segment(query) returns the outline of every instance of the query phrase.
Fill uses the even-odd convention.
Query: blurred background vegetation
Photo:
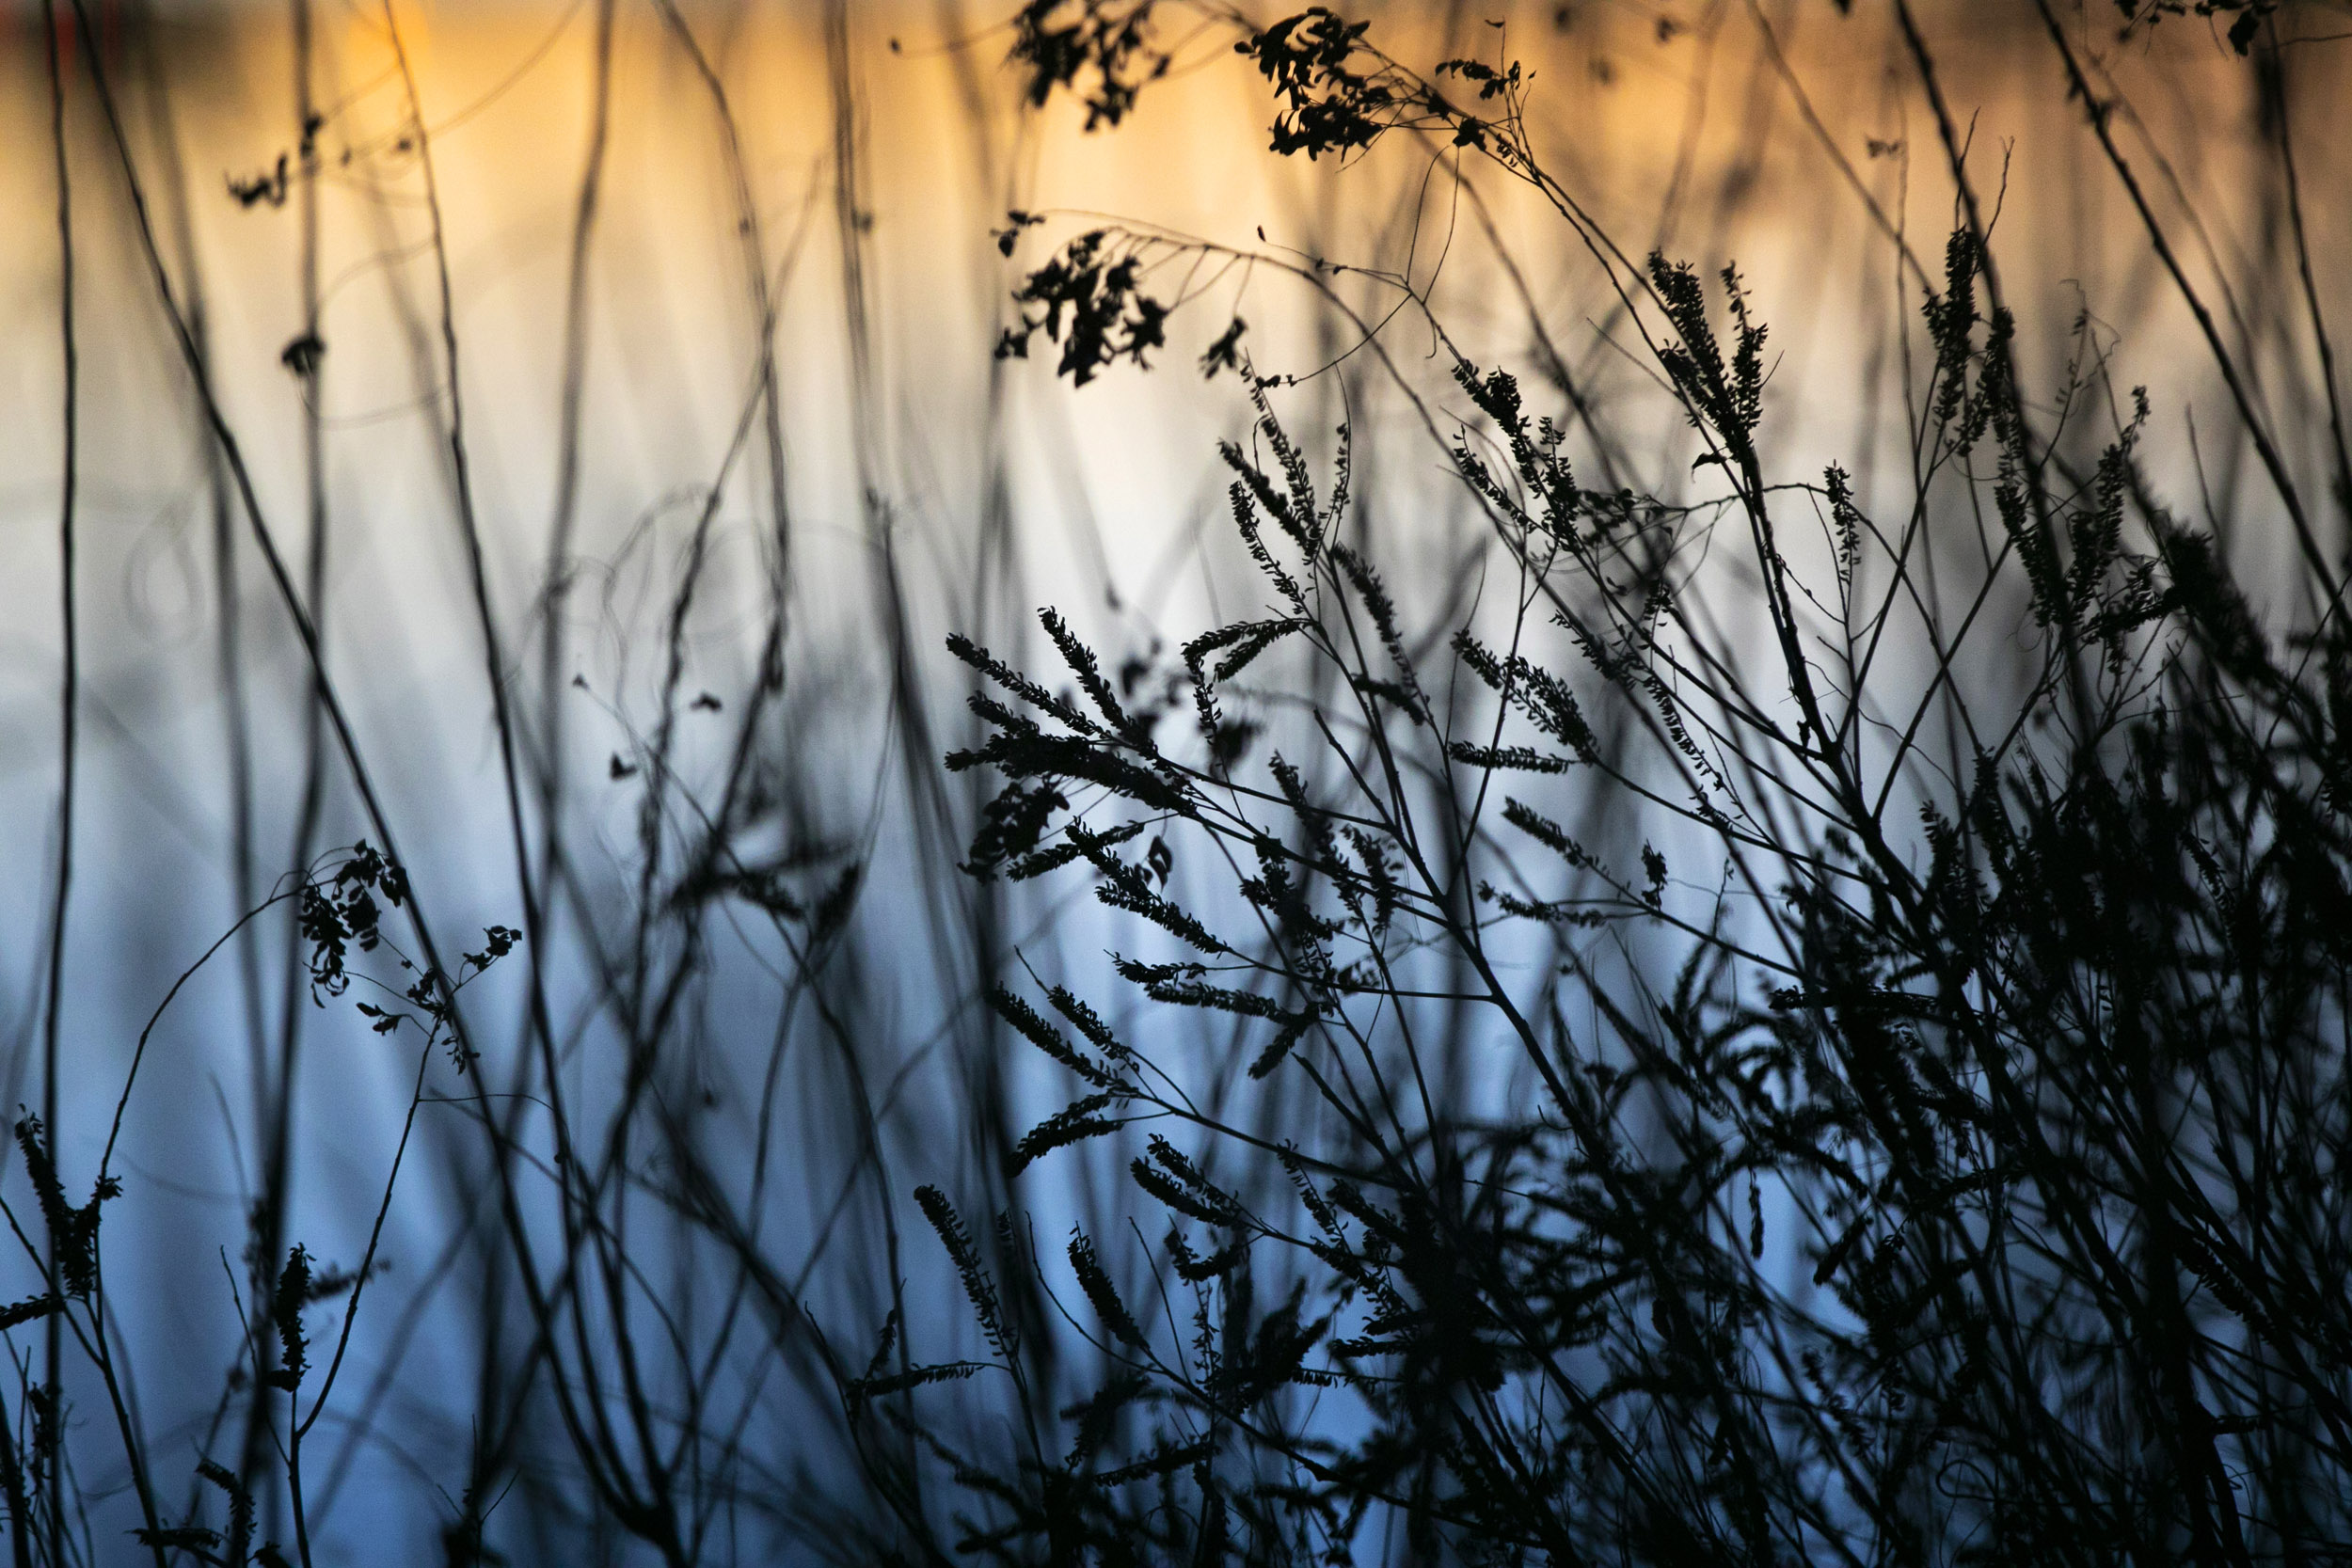
[[[1010,0],[15,1],[0,11],[1,1027],[17,1154],[1,1489],[17,1560],[1938,1560],[1974,1555],[2331,1560],[2344,1552],[2340,966],[2328,936],[2342,861],[2330,705],[2350,494],[2328,325],[2343,318],[2350,210],[2333,82],[2352,16],[2328,3],[1586,0],[1294,8]],[[2195,1076],[2127,1115],[2098,1070],[1917,1157],[1864,1116],[1847,1165],[1872,1206],[1789,1175],[1806,1101],[1705,1101],[1709,1030],[1770,1030],[1775,990],[1830,1043],[1799,1079],[1820,1098],[1854,1082],[1847,1013],[1983,990],[1935,980],[1972,863],[1991,887],[2065,880],[2002,844],[1994,804],[2011,800],[2021,842],[2100,781],[2161,836],[2076,843],[2077,863],[2187,864],[2133,926],[2120,894],[2065,912],[2089,1011],[2037,1017],[2104,1063],[2105,917],[2165,954],[2168,1039],[2220,995],[2265,1027],[2223,1032],[2228,1095]],[[1511,1248],[1630,1224],[1628,1190],[1570,1203],[1593,1143],[1548,1077],[1549,1012],[1586,1042],[1627,1167],[1711,1174],[1645,1199],[1676,1240],[1648,1275],[1610,1277],[1609,1331],[1634,1341],[1561,1340],[1508,1380],[1448,1360],[1483,1333],[1406,1279],[1382,1354],[1443,1364],[1432,1404],[1351,1386],[1379,1294],[1322,1219],[1421,1236],[1364,1173],[1417,1170],[1466,1214],[1482,1193],[1542,1193],[1464,1290],[1535,1300]],[[1378,927],[1410,949],[1351,1001],[1301,1013],[1299,932],[1340,915],[1314,822],[1396,840],[1338,850]],[[2247,1259],[2202,1263],[2161,1160],[2100,1164],[2167,1129],[2194,1164],[2210,1149],[2301,1150],[2215,1201]],[[1180,995],[1196,959],[1170,911],[1219,930],[1264,915],[1261,1011]],[[2130,1279],[2184,1281],[2186,1362],[2117,1371],[2163,1292],[2051,1287],[2102,1237]],[[2073,1409],[2009,1363],[2007,1393],[1977,1410],[1985,1312],[2049,1344],[2094,1346]],[[1649,1401],[1612,1492],[1547,1433],[1571,1389]],[[1747,409],[1709,409],[1704,355],[1670,263],[1687,262],[1727,356],[1735,263],[1755,320]],[[1467,1490],[1451,1449],[1344,1465],[1469,1407],[1535,1467]],[[1382,798],[1455,846],[1415,872],[1388,825],[1315,802],[1399,732]],[[1784,1361],[1676,1388],[1694,1337],[1805,1320]],[[1516,709],[1455,633],[1585,691],[1591,730]],[[1837,624],[1877,628],[1809,732],[1788,672]],[[1168,1377],[1187,1345],[1227,1369],[1332,1313],[1267,1387]],[[1922,1419],[2016,1467],[1988,1479],[1958,1465],[1881,1479]],[[1207,731],[1137,773],[1113,702],[1198,732],[1203,691],[1224,705]],[[949,767],[1066,701],[1100,733]],[[1909,1413],[1884,1408],[1894,1295],[1923,1326]],[[2003,1163],[2018,1147],[2116,1190],[2040,1227],[2054,1171]],[[1653,673],[1728,725],[1685,747],[1658,728]],[[1928,1231],[1989,1269],[2019,1227],[2022,1261],[1963,1304]],[[1041,1030],[1119,1096],[1034,1132],[1088,1086],[1037,1050]],[[1948,1131],[1968,1032],[1947,1012],[1952,1085],[1903,1077]],[[1497,826],[1506,786],[1592,863]],[[1248,782],[1250,825],[1215,826],[1176,803]],[[1089,1042],[1053,990],[1094,1009],[1149,1085]],[[1553,618],[1586,608],[1628,638],[1620,666]],[[1367,1132],[1384,1073],[1415,1078],[1417,1111]],[[1366,1078],[1322,1073],[1332,1023],[1357,1030]],[[1293,847],[1305,903],[1253,857],[1269,832]],[[2176,924],[2236,934],[2239,974]],[[1331,634],[1201,634],[1290,616]],[[1754,817],[1706,816],[1710,768]],[[2033,765],[2059,782],[2042,803],[2005,794]]]

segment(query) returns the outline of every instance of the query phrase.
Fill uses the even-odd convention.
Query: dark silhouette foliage
[[[2117,341],[2088,307],[2053,341],[1906,0],[1883,16],[1924,126],[1894,156],[1940,214],[1926,250],[1855,182],[1893,262],[1901,374],[1854,388],[1864,435],[1795,464],[1779,357],[1821,326],[1683,228],[1632,244],[1578,198],[1511,31],[1473,8],[1422,64],[1359,7],[1247,11],[1226,0],[1028,0],[961,40],[1029,113],[1073,102],[1088,133],[1197,69],[1232,71],[1337,204],[1373,159],[1407,152],[1450,254],[1477,226],[1534,340],[1452,318],[1421,228],[1401,271],[1269,240],[1253,247],[1029,209],[974,227],[991,279],[1019,260],[973,348],[991,451],[971,559],[941,550],[956,618],[939,659],[893,507],[861,173],[856,7],[818,6],[855,478],[849,539],[872,602],[813,617],[796,586],[783,296],[804,236],[770,238],[774,207],[731,103],[733,28],[656,0],[642,23],[710,119],[749,325],[738,423],[708,472],[633,524],[620,560],[593,561],[575,537],[614,0],[564,13],[594,28],[587,154],[565,296],[558,499],[524,630],[501,619],[472,473],[465,371],[428,117],[396,6],[372,45],[389,69],[325,106],[301,0],[288,144],[196,182],[236,222],[301,225],[300,315],[249,357],[306,420],[307,556],[256,484],[215,383],[199,245],[168,250],[141,160],[172,135],[151,17],[122,33],[153,74],[127,117],[123,58],[85,0],[42,5],[61,266],[63,760],[40,998],[40,1108],[21,1107],[1,1190],[24,1279],[0,1307],[0,1524],[14,1562],[305,1565],[373,1544],[373,1504],[338,1488],[379,1448],[437,1509],[418,1538],[449,1563],[657,1560],[1166,1565],[2339,1563],[2352,1554],[2352,647],[2341,589],[2352,464],[2293,161],[2287,0],[2018,0],[2013,15],[2213,361],[2174,356],[2216,450],[2297,578],[2282,600],[2166,488],[2170,406],[2116,376]],[[92,137],[202,428],[241,913],[163,992],[129,1051],[112,1117],[65,1125],[58,1086],[100,1061],[59,1022],[76,839],[77,135]],[[467,942],[424,905],[456,899],[397,852],[325,634],[328,388],[369,336],[354,322],[326,356],[318,191],[328,179],[384,217],[367,265],[404,312],[479,657],[510,863],[459,867],[514,925]],[[1210,510],[1200,602],[1143,610],[1100,573],[1107,622],[1021,604],[1009,450],[1016,375],[1045,388],[1195,364],[1236,419]],[[2138,49],[2199,30],[2218,66],[2244,74],[2281,174],[2263,258],[2276,298],[2208,307],[2117,129],[2132,130],[2090,31]],[[158,1026],[199,974],[235,985],[249,1023],[252,1166],[196,1285],[155,1275],[121,1239],[156,1169],[127,1114]],[[300,821],[257,834],[235,547],[264,571],[282,652],[299,650]],[[1595,339],[1634,374],[1596,392],[1546,333],[1488,197],[1504,187],[1593,288]],[[221,1352],[167,1401],[134,1375],[127,1280],[176,1313],[208,1291]],[[306,1166],[358,1124],[388,1145],[346,1241]],[[884,664],[884,698],[831,686],[812,642],[850,627]],[[1034,143],[975,125],[989,211],[1033,198],[1015,175]],[[1323,312],[1311,356],[1257,297],[1296,288]],[[810,735],[871,720],[886,760],[867,772]],[[619,648],[617,685],[580,656],[599,612]],[[1640,7],[1633,37],[1684,36],[1677,8]]]
[[[1129,1171],[1159,1244],[1141,1256],[1108,1233],[1071,1237],[1072,1320],[1104,1353],[1100,1391],[1057,1415],[1076,1435],[1067,1461],[957,1467],[990,1518],[960,1545],[1000,1561],[1350,1560],[1381,1515],[1427,1560],[1587,1562],[2303,1561],[2341,1555],[2352,1464],[2347,959],[2352,959],[2352,687],[2340,614],[2281,640],[2245,601],[2212,545],[2151,498],[2137,457],[2148,399],[2077,468],[2021,392],[1983,236],[1963,225],[1920,309],[1934,365],[1919,440],[1922,510],[1977,506],[1994,527],[1967,619],[1934,615],[1918,531],[1867,513],[1840,467],[1807,484],[1767,476],[1767,331],[1736,271],[1623,258],[1547,178],[1527,138],[1515,68],[1447,61],[1483,105],[1473,116],[1319,8],[1240,41],[1278,93],[1275,151],[1354,155],[1389,132],[1444,132],[1525,179],[1606,256],[1719,488],[1703,505],[1585,488],[1511,374],[1458,362],[1472,418],[1450,455],[1523,584],[1514,615],[1417,636],[1351,542],[1347,430],[1326,482],[1260,393],[1251,448],[1228,447],[1232,518],[1270,611],[1203,631],[1183,648],[1181,708],[1126,714],[1049,610],[1047,630],[1096,714],[961,640],[989,742],[950,761],[1000,778],[970,869],[1090,879],[1096,899],[1157,929],[1152,955],[1117,963],[1136,994],[1128,1039],[1242,1030],[1254,1079],[1305,1081],[1278,1142],[1233,1101],[1209,1110],[1179,1090],[1177,1066],[1089,1030],[1119,1069],[1085,1055],[1014,990],[997,1011],[1091,1091],[1023,1141],[1023,1165],[1145,1119],[1165,1125]],[[1742,657],[1676,565],[1705,537],[1744,552],[1772,656]],[[1471,1010],[1470,1049],[1525,1097],[1450,1092],[1421,1034],[1445,1006]],[[1613,792],[1673,830],[1667,852],[1571,826]],[[2032,651],[2020,691],[1988,699],[1967,667],[1988,638],[2015,635]],[[1878,640],[1912,615],[1933,678],[1903,698]],[[1002,1366],[1014,1364],[963,1236],[934,1212]],[[1094,231],[1024,287],[1029,299],[1106,243]],[[1230,868],[1226,883],[1169,880],[1169,864]],[[1062,369],[1081,384],[1111,357],[1098,345]],[[2229,7],[2241,52],[2266,9]],[[1311,722],[1257,718],[1286,695]]]

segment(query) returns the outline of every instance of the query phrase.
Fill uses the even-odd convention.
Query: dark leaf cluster
[[[1075,237],[1027,277],[1012,297],[1022,308],[1017,325],[1003,329],[994,351],[997,358],[1028,357],[1033,338],[1041,331],[1060,348],[1056,372],[1081,387],[1122,358],[1148,369],[1147,353],[1165,346],[1168,307],[1141,288],[1144,259],[1137,247],[1123,245],[1110,230],[1094,230]]]
[[[1134,107],[1142,87],[1167,74],[1174,56],[1156,44],[1153,14],[1159,0],[1028,0],[1014,16],[1010,61],[1022,71],[1025,95],[1032,106],[1042,107],[1057,90],[1076,92],[1087,110],[1086,130],[1118,125]]]

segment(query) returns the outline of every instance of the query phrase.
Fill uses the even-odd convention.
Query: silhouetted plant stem
[[[5,1394],[0,1394],[0,1488],[5,1490],[8,1512],[7,1528],[14,1568],[33,1568],[33,1543],[39,1532],[26,1489],[18,1427],[9,1414]]]
[[[2296,139],[2293,106],[2287,91],[2289,63],[2280,47],[2275,15],[2264,17],[2264,47],[2257,60],[2257,80],[2276,143],[2295,245],[2296,269],[2328,410],[2337,503],[2348,535],[2352,535],[2352,441],[2347,440],[2333,341],[2318,292],[2294,148]]]
[[[2241,427],[2254,448],[2293,528],[2306,563],[2320,590],[2319,604],[2331,610],[2344,592],[2334,569],[2323,550],[2270,430],[2253,402],[2236,359],[2221,341],[2210,311],[2184,270],[2134,171],[2113,138],[2109,107],[2089,81],[2063,25],[2046,0],[2034,1],[2067,74],[2071,96],[2080,102],[2090,127],[2142,223],[2152,246],[2191,313],[2235,404]]]
[[[42,46],[48,72],[59,283],[61,467],[59,480],[58,541],[61,674],[59,704],[59,790],[56,819],[56,863],[48,925],[47,969],[41,1025],[42,1117],[54,1141],[59,1127],[59,1038],[70,897],[72,880],[79,695],[79,647],[76,586],[76,530],[80,406],[72,188],[65,119],[64,43],[53,0],[42,0]],[[62,1326],[54,1313],[43,1326],[44,1382],[56,1442],[63,1444]],[[52,1563],[63,1561],[63,1466],[54,1453],[47,1464],[49,1547]],[[50,1293],[60,1294],[58,1237],[50,1237],[47,1272]]]

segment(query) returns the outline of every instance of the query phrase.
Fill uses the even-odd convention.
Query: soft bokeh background
[[[969,737],[951,630],[1017,653],[1048,602],[1107,650],[1144,652],[1247,610],[1213,444],[1249,411],[1234,376],[1203,381],[1194,357],[1235,315],[1299,430],[1354,421],[1388,570],[1411,610],[1441,634],[1484,546],[1425,434],[1466,416],[1449,357],[1416,309],[1389,314],[1406,277],[1450,341],[1603,410],[1570,451],[1660,493],[1692,492],[1681,421],[1626,347],[1628,324],[1557,217],[1452,150],[1395,139],[1343,165],[1275,160],[1263,85],[1205,25],[1122,127],[1089,133],[1067,100],[1026,105],[1006,61],[1009,0],[736,0],[614,9],[599,161],[596,0],[441,0],[395,8],[427,131],[497,669],[516,718],[532,855],[547,881],[539,952],[576,1115],[609,1109],[658,986],[631,988],[633,950],[675,966],[685,1000],[663,1029],[666,1109],[732,1181],[758,1167],[746,1223],[861,1366],[895,1281],[939,1270],[882,1239],[917,1181],[995,1180],[982,1110],[1050,1110],[984,1057],[998,1048],[974,1002],[1015,950],[1076,973],[1118,944],[1108,916],[1053,889],[981,895],[951,863],[973,819],[938,754]],[[91,4],[147,222],[433,917],[453,932],[523,923],[482,629],[461,518],[434,242],[409,103],[384,13],[359,3]],[[87,1185],[138,1031],[178,974],[298,863],[371,833],[345,768],[313,736],[308,675],[148,263],[130,185],[88,73],[67,55],[80,369],[76,875],[66,932],[57,1135],[71,1190]],[[1953,189],[1932,114],[1883,8],[1821,0],[1364,5],[1398,57],[1524,60],[1538,144],[1575,198],[1631,253],[1738,263],[1772,326],[1765,447],[1791,475],[1842,461],[1867,499],[1904,494],[1919,294],[1906,254],[1938,271]],[[339,1000],[316,1009],[265,919],[181,994],[154,1035],[118,1161],[126,1194],[109,1209],[105,1259],[140,1411],[170,1492],[197,1453],[237,1449],[215,1405],[238,1352],[240,1260],[286,1128],[280,1238],[348,1265],[364,1246],[415,1066]],[[542,1396],[508,1386],[520,1310],[484,1174],[482,1117],[547,1172],[546,1119],[466,1095],[541,1095],[512,962],[468,994],[478,1078],[439,1069],[387,1231],[391,1271],[320,1435],[320,1560],[421,1552],[475,1473],[532,1480],[507,1507],[516,1540],[609,1536]],[[1921,5],[1969,165],[1988,192],[2026,375],[2054,387],[2088,356],[2153,398],[2148,469],[2187,520],[2220,531],[2256,593],[2292,604],[2306,591],[2238,422],[2142,220],[2090,140],[2036,18],[1994,0]],[[0,1090],[34,1105],[56,857],[60,257],[40,8],[0,7]],[[2324,428],[2302,303],[2279,290],[2290,217],[2255,71],[2194,18],[2122,38],[2106,4],[2061,8],[2106,72],[2111,123],[2185,271],[2278,429]],[[738,911],[690,939],[639,917],[641,761],[660,721],[672,604],[691,572],[681,653],[675,792],[663,842],[685,842],[738,739],[778,581],[786,689],[747,741],[769,808],[746,819],[742,852],[774,860],[813,897],[862,864],[850,924],[811,975],[807,951]],[[1150,373],[1121,367],[1084,388],[992,353],[1012,288],[1051,244],[1115,219],[1265,259],[1152,275],[1189,294]],[[2322,308],[2346,309],[2341,43],[2282,53]],[[819,1379],[791,1351],[743,1352],[743,1452],[787,1492],[847,1465]],[[691,1318],[696,1290],[724,1292],[691,1247],[646,1237],[640,1257]],[[1047,1235],[1090,1200],[1041,1173],[1023,1191]],[[307,180],[298,111],[295,19],[308,5],[308,90],[320,115]],[[1319,260],[1332,297],[1380,322],[1374,352],[1294,267]],[[282,362],[305,329],[307,265],[324,348],[314,381]],[[759,399],[758,269],[771,292],[771,411]],[[85,1401],[89,1486],[122,1480]],[[2282,442],[2312,496],[2328,462],[2317,440]],[[1043,214],[1008,260],[994,243],[1010,209]],[[921,1297],[914,1329],[950,1339],[947,1297]],[[2278,21],[2316,40],[2341,20],[2323,6]],[[284,198],[239,199],[289,158]],[[2074,420],[2089,445],[2112,436],[2115,410]],[[0,1296],[29,1293],[37,1270],[15,1260]]]

